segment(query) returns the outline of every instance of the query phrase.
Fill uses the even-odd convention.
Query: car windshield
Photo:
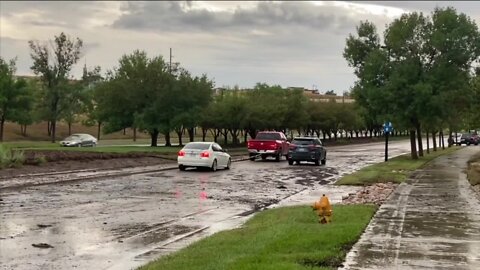
[[[72,135],[68,137],[64,140],[67,141],[76,140],[80,139],[80,136],[78,135]]]
[[[472,136],[469,134],[464,134],[460,137],[463,138],[468,138]]]
[[[258,133],[255,139],[258,140],[281,140],[281,137],[279,133]]]
[[[185,149],[190,149],[201,150],[205,150],[209,148],[210,144],[196,143],[191,143],[187,144],[184,148]]]
[[[313,140],[309,139],[294,139],[292,142],[292,144],[299,145],[312,145],[314,143]]]

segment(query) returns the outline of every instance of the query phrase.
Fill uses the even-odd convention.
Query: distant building
[[[332,100],[333,100],[338,103],[351,103],[355,102],[355,100],[349,96],[344,96],[330,95],[320,94],[320,91],[316,89],[309,89],[302,87],[288,87],[284,89],[287,90],[299,90],[303,91],[304,95],[308,97],[311,100],[315,102],[328,102]],[[214,95],[220,95],[224,91],[233,91],[226,88],[214,88]],[[253,89],[237,89],[236,91],[246,92]]]

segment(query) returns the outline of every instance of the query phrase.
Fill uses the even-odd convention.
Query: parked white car
[[[214,142],[189,142],[178,152],[178,156],[177,160],[179,169],[183,171],[188,167],[204,167],[211,168],[212,171],[216,171],[219,167],[220,168],[230,169],[231,165],[231,156],[216,143]]]

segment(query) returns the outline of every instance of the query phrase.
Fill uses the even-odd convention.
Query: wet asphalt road
[[[327,166],[316,166],[309,164],[289,166],[284,159],[279,163],[272,160],[251,162],[247,161],[234,163],[231,170],[221,170],[216,172],[191,170],[184,172],[174,170],[85,181],[69,182],[27,187],[16,190],[1,190],[0,213],[0,269],[131,269],[184,246],[191,242],[221,230],[232,228],[241,225],[254,211],[276,203],[310,203],[318,190],[327,189],[333,202],[341,200],[341,196],[353,192],[355,188],[335,188],[330,184],[344,174],[352,172],[367,165],[383,161],[384,147],[382,143],[327,148]],[[390,143],[389,151],[390,157],[409,152],[408,141]],[[36,247],[31,245],[42,243],[52,246]]]

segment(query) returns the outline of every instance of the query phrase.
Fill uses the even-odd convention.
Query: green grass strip
[[[140,268],[142,270],[170,270],[202,270],[206,269],[213,270],[247,270],[260,269],[264,270],[311,269],[335,269],[343,263],[346,254],[353,244],[357,241],[377,209],[372,205],[333,205],[333,222],[328,224],[319,224],[317,214],[308,206],[285,207],[268,210],[258,213],[241,228],[220,232],[208,237],[170,255],[163,257]]]
[[[458,146],[453,146],[444,150],[440,149],[435,152],[431,151],[429,155],[424,150],[424,156],[420,157],[416,160],[412,160],[409,154],[404,155],[389,159],[387,162],[383,162],[371,165],[361,169],[351,174],[343,176],[334,184],[339,185],[365,185],[377,183],[385,183],[389,182],[398,183],[405,181],[412,172],[423,167],[425,165],[432,160],[442,155],[449,154],[461,148]]]

